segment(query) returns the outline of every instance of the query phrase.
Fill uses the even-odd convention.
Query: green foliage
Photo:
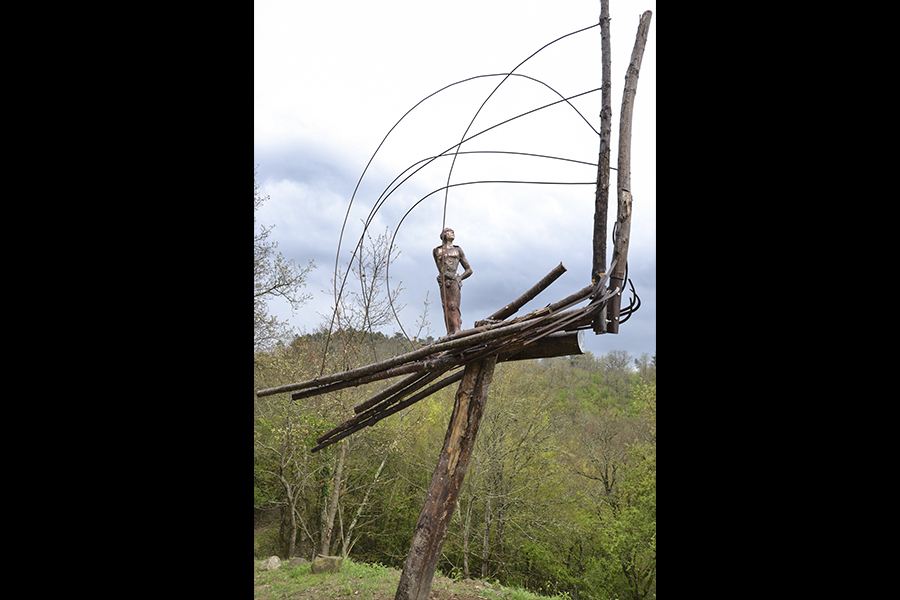
[[[590,600],[654,598],[656,559],[656,394],[655,359],[634,359],[621,351],[598,357],[582,356],[498,364],[476,444],[438,567],[462,583],[474,578],[492,579],[498,584],[479,588],[478,597],[531,599],[538,596]],[[352,519],[359,517],[347,546],[352,548],[354,570],[364,561],[401,569],[443,439],[456,392],[452,386],[383,421],[348,438],[332,551],[339,554]],[[322,535],[322,513],[332,496],[339,444],[313,455],[308,452],[316,436],[352,415],[351,406],[392,382],[383,382],[369,387],[294,403],[285,394],[255,400],[254,506],[282,512],[282,518],[256,537],[255,554],[261,558],[275,546],[282,555],[288,550],[288,486],[299,525],[294,533],[295,555],[312,556]],[[255,367],[257,389],[315,377],[322,360],[323,336],[318,332],[297,337],[290,343],[257,356]],[[375,352],[380,359],[406,350],[401,339],[346,330],[343,339],[358,345],[359,362]],[[333,340],[328,360],[344,360],[347,355]],[[349,595],[342,586],[333,592]]]

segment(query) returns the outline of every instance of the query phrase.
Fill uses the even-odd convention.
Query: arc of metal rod
[[[450,156],[450,152],[459,147],[463,143],[514,120],[556,105],[570,100],[580,96],[598,91],[602,88],[596,88],[568,97],[564,97],[560,100],[538,107],[515,116],[496,124],[470,136],[459,143],[451,146],[438,155],[418,161],[406,169],[390,183],[376,202],[366,222],[366,228],[377,212],[388,198],[404,183],[426,166],[438,158]],[[411,173],[398,184],[385,196],[385,192],[405,173],[419,163],[424,163]],[[596,163],[588,163],[585,161],[573,161],[576,162],[582,162],[596,166]],[[546,156],[544,155],[531,155],[534,156]],[[562,160],[573,160],[571,159],[559,159]],[[395,233],[394,240],[396,236],[396,229]]]
[[[443,152],[435,158],[443,156],[461,144],[509,122],[563,102],[567,102],[571,99],[598,91],[602,88],[595,88],[542,106],[510,118],[487,128],[466,138],[458,144],[455,144]],[[393,305],[393,299],[390,294],[389,284],[386,289],[389,304],[399,327],[406,338],[410,339],[398,317]],[[391,241],[392,246],[403,221],[410,211],[419,204],[424,198],[414,204],[404,215],[395,229]],[[389,193],[385,200],[414,174],[432,162],[435,159],[431,159],[425,164],[421,166],[408,176]],[[390,263],[388,262],[385,272],[387,280],[389,280],[389,273]],[[438,190],[457,186],[457,184],[451,184]],[[515,182],[498,182],[496,183],[516,183]],[[539,182],[526,182],[529,183],[541,183]],[[595,181],[590,183],[595,186]],[[583,184],[579,182],[578,185]]]
[[[564,35],[546,44],[534,52],[528,57],[521,62],[505,77],[498,84],[485,99],[482,104],[476,112],[462,136],[460,146],[483,108],[493,95],[509,78],[520,67],[543,50],[553,44],[566,38],[601,25],[597,23],[588,27]],[[449,185],[457,155],[455,154],[448,173],[447,184]],[[444,209],[442,228],[443,230],[446,220],[447,192],[445,192]]]
[[[429,159],[424,159],[418,162],[425,162],[420,167],[411,173],[402,181],[398,184],[384,197],[384,192],[390,188],[390,184],[382,193],[383,198],[380,197],[377,201],[367,220],[359,241],[351,256],[351,262],[356,256],[357,251],[359,251],[365,236],[365,232],[374,216],[390,195],[400,187],[404,183],[420,170],[438,158],[445,156],[449,156],[449,152],[455,148],[458,149],[459,144],[455,144],[448,148],[438,155]],[[600,90],[600,88],[596,88],[567,97],[562,97],[562,99],[536,108],[522,113],[504,121],[496,124],[470,136],[460,143],[471,140],[476,137],[514,120],[561,103],[566,102],[571,106],[570,100],[587,94],[595,92]],[[337,314],[337,304],[338,300],[343,293],[347,278],[349,275],[349,270],[344,275],[341,284],[340,292],[336,291],[335,308],[332,315],[332,319],[329,328],[329,333],[326,339],[326,346],[320,371],[320,374],[324,372],[325,354],[328,348],[336,314]],[[387,287],[387,295],[389,304],[396,319],[405,337],[410,338],[400,322],[393,305],[393,299],[390,294],[389,284]],[[345,217],[341,232],[341,238],[339,238],[339,243],[338,256],[340,249],[340,245],[349,212],[350,208],[348,206],[348,211]],[[392,246],[396,238],[396,235],[399,230],[399,223],[393,234],[390,246]],[[386,268],[386,278],[389,279],[389,271],[390,261],[388,261]],[[338,258],[336,257],[335,273],[337,273],[337,262]],[[583,119],[585,117],[573,107]],[[523,76],[533,80],[534,78]],[[406,169],[407,172],[412,167]],[[554,89],[547,86],[550,90]],[[355,197],[356,190],[353,192]],[[352,205],[353,198],[350,200]],[[399,176],[394,180],[398,180]],[[357,190],[359,185],[358,181]],[[337,279],[336,276],[335,285]]]
[[[378,151],[393,131],[406,116],[425,101],[437,94],[455,85],[484,77],[504,75],[503,81],[506,81],[509,77],[514,75],[526,77],[535,81],[546,84],[530,77],[518,74],[510,73],[502,74],[481,75],[468,78],[448,85],[427,96],[421,100],[404,114],[392,127],[381,141],[366,165],[355,187],[346,213],[344,219],[341,230],[336,257],[335,268],[335,274],[337,274],[337,269],[339,261],[340,250],[343,234],[353,201],[363,178]],[[337,289],[337,277],[335,277],[335,305],[332,316],[331,322],[329,326],[329,333],[326,339],[326,347],[323,353],[323,360],[320,370],[320,374],[324,372],[325,358],[327,354],[327,350],[334,324],[335,318],[338,312],[338,301],[343,291],[343,289],[346,283],[347,274],[346,273],[341,285],[340,293]],[[564,38],[599,26],[599,23],[567,34],[545,45],[536,51],[516,67],[516,69],[542,50],[554,43]],[[575,110],[595,133],[599,134],[577,109],[571,107]],[[393,310],[393,306],[392,299],[388,298]],[[351,258],[351,263],[355,254],[355,250]],[[494,91],[503,83],[501,82]],[[362,242],[362,238],[361,236],[360,245]],[[468,129],[471,128],[471,122]],[[488,99],[491,98],[489,94]],[[486,98],[485,103],[488,102]],[[482,107],[485,106],[483,102]],[[448,176],[448,183],[449,181],[449,174]],[[476,118],[478,113],[475,114]]]

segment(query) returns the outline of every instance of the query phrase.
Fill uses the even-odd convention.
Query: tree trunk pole
[[[598,173],[595,203],[593,238],[593,259],[591,280],[595,285],[606,270],[608,199],[610,172],[611,103],[611,58],[609,20],[609,0],[601,0],[600,26],[601,30],[601,60],[602,64],[600,149],[598,165]]]
[[[606,270],[608,206],[608,197],[610,178],[611,105],[611,47],[609,21],[609,0],[601,0],[600,24],[601,28],[601,60],[602,64],[600,153],[598,163],[598,174],[595,203],[593,242],[593,260],[591,276],[592,283],[596,285]],[[592,325],[596,335],[606,332],[607,309],[605,306],[595,318]]]
[[[425,502],[419,517],[394,600],[428,600],[433,579],[448,527],[452,517],[484,410],[497,358],[496,354],[468,364],[457,392],[454,406],[444,443]]]
[[[621,290],[608,303],[608,318],[607,333],[618,333],[619,317],[621,302],[621,292],[624,288],[624,283],[630,237],[632,206],[632,197],[630,189],[630,166],[632,117],[640,67],[646,43],[652,12],[648,10],[641,15],[635,44],[626,76],[621,110],[617,178],[617,218],[613,259],[617,261],[615,268],[610,272],[609,289],[619,288]]]

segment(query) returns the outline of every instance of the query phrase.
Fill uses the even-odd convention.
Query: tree
[[[292,311],[297,309],[313,297],[300,291],[305,287],[308,273],[315,265],[311,259],[307,267],[298,267],[292,259],[287,260],[280,252],[276,252],[277,242],[268,239],[274,225],[268,227],[262,226],[256,231],[256,212],[269,197],[261,195],[254,170],[254,351],[269,350],[277,339],[281,339],[287,335],[287,325],[269,313],[267,301],[274,298],[282,298],[290,304]]]
[[[655,354],[652,359],[652,361],[647,353],[642,353],[639,359],[635,359],[634,362],[635,367],[640,376],[642,382],[647,383],[655,382],[656,377]]]
[[[339,342],[335,355],[340,361],[339,369],[347,369],[378,358],[379,351],[378,340],[384,340],[386,346],[397,346],[374,329],[388,323],[395,314],[403,309],[403,305],[392,306],[380,287],[387,283],[387,265],[400,254],[399,247],[390,243],[390,231],[386,228],[385,233],[375,238],[368,234],[361,240],[349,269],[355,281],[348,290],[337,299],[336,319],[338,327],[335,336]],[[345,469],[351,442],[346,438],[341,441],[339,453],[335,455],[333,467],[328,472],[331,477],[323,488],[321,515],[321,554],[330,554],[335,531],[336,518],[343,514],[342,496],[345,492],[349,476]],[[364,400],[366,388],[356,388],[352,390],[344,390],[333,396],[334,406],[346,414],[352,406]],[[367,493],[358,509],[357,515],[345,532],[341,520],[339,537],[342,542],[344,555],[350,551],[352,534],[359,517],[369,500]],[[398,285],[391,293],[391,298],[396,301],[403,288]],[[377,484],[386,460],[386,456],[371,485]],[[334,284],[343,278],[343,272],[338,270]]]
[[[305,449],[318,427],[309,415],[296,414],[284,400],[275,399],[257,406],[255,423],[254,482],[256,507],[281,507],[281,534],[283,555],[288,558],[297,555],[296,544],[300,530],[304,532],[304,539],[313,539],[308,527],[308,507],[304,499],[309,493],[312,473],[316,468]]]

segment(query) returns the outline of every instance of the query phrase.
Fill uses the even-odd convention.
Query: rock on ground
[[[313,560],[311,568],[312,573],[335,573],[340,571],[342,561],[342,557],[326,556],[320,554]]]
[[[268,570],[274,570],[280,568],[282,563],[279,557],[275,556],[272,556],[269,558],[260,565],[259,570],[263,571]]]

